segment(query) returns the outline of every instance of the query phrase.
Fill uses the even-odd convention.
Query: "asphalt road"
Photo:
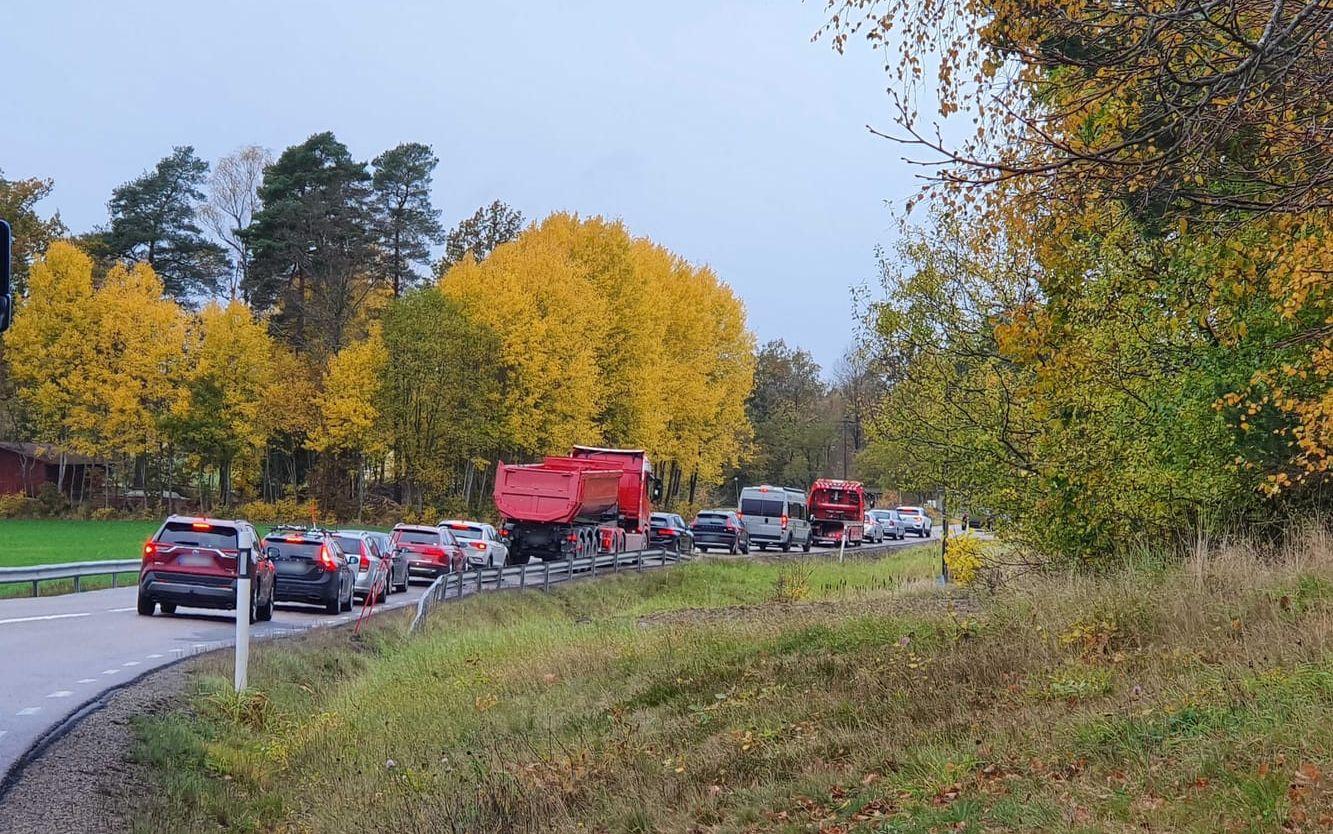
[[[0,724],[0,785],[20,757],[49,731],[92,705],[107,691],[182,657],[231,646],[236,622],[230,613],[181,608],[176,616],[139,617],[135,611],[136,587],[124,587],[51,597],[0,600]],[[351,624],[360,612],[359,604],[353,611],[332,617],[313,607],[279,604],[271,622],[253,624],[255,638],[275,638],[312,629]],[[407,593],[394,594],[380,612],[415,605],[426,586],[413,584]],[[905,547],[923,543],[924,539],[912,538],[863,548],[859,552]],[[810,555],[837,552],[817,547]],[[765,555],[779,555],[781,551],[768,550]],[[795,549],[790,555],[804,555]]]

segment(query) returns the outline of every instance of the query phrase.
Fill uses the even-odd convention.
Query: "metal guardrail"
[[[659,548],[647,550],[600,554],[568,560],[535,562],[529,564],[477,569],[441,575],[429,586],[420,599],[410,630],[415,631],[434,606],[451,598],[460,598],[470,590],[475,593],[490,590],[532,589],[549,590],[552,582],[568,581],[578,574],[587,574],[593,577],[609,568],[614,574],[626,569],[643,570],[646,559],[661,565],[690,560],[690,555],[672,553]]]
[[[32,583],[33,596],[38,596],[38,584],[43,581],[63,579],[73,579],[75,592],[79,592],[82,577],[108,575],[112,576],[112,587],[116,587],[116,578],[118,574],[140,571],[141,559],[126,559],[68,563],[64,564],[6,568],[0,568],[0,585],[16,583]]]

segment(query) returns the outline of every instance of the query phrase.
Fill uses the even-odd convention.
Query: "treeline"
[[[0,344],[0,437],[35,441],[112,464],[104,482],[63,489],[113,506],[128,488],[142,489],[146,505],[181,490],[205,508],[248,500],[314,499],[324,512],[343,517],[374,511],[485,510],[496,460],[528,460],[581,442],[646,447],[661,466],[673,501],[716,485],[748,452],[752,436],[746,413],[756,355],[741,303],[718,277],[611,221],[558,214],[531,225],[498,200],[446,233],[429,196],[437,159],[427,146],[408,142],[361,163],[331,134],[322,132],[274,157],[259,148],[246,148],[210,166],[183,147],[113,193],[106,227],[72,238],[57,217],[41,217],[36,205],[51,187],[47,180],[0,181],[0,213],[16,223],[19,300],[15,324]]]
[[[954,509],[993,515],[1041,553],[1091,562],[1139,547],[1196,543],[1200,536],[1278,533],[1294,519],[1327,516],[1333,428],[1333,150],[1326,127],[1333,115],[1329,12],[1308,5],[1230,0],[1180,11],[1173,6],[1012,2],[850,0],[836,5],[831,30],[840,49],[855,32],[877,43],[890,28],[905,45],[897,136],[942,171],[924,194],[933,213],[883,265],[887,298],[870,316],[868,344],[888,385],[863,464],[888,478],[946,492]],[[941,114],[975,115],[981,128],[959,147],[945,146],[909,105],[926,56],[939,62]]]

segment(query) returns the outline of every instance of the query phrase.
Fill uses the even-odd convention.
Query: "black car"
[[[697,515],[691,527],[694,543],[700,552],[705,552],[710,548],[722,549],[732,554],[743,553],[748,554],[750,549],[748,533],[734,510],[719,509],[702,511]]]
[[[680,515],[668,513],[652,513],[650,521],[649,547],[658,547],[680,554],[689,554],[693,552],[695,543],[693,534]]]
[[[263,544],[264,551],[276,568],[276,599],[281,602],[296,602],[324,606],[326,613],[334,614],[351,609],[358,565],[343,552],[334,533],[316,528],[277,528],[265,536]]]

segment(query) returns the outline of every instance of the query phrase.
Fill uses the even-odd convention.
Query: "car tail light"
[[[441,547],[437,547],[425,546],[421,550],[422,555],[428,556],[437,559],[444,557],[446,554],[445,549]]]
[[[474,549],[482,551],[486,550],[486,543],[479,541],[472,541],[474,542],[469,542],[469,546]]]
[[[736,514],[736,519],[739,521],[743,520],[743,515],[739,510]]]
[[[785,514],[780,517],[781,529],[787,529],[789,522],[789,517]]]
[[[155,560],[157,553],[157,548],[155,542],[149,541],[145,543],[143,550],[143,559],[146,561]]]
[[[734,523],[729,519],[725,523],[725,529],[728,531],[734,531],[738,529]]]
[[[205,531],[209,530],[211,525],[205,522],[196,522],[191,524],[192,529],[198,531]]]
[[[321,545],[318,555],[318,562],[325,572],[331,572],[337,570],[338,566],[335,560],[330,553],[326,545]]]
[[[510,537],[511,531],[507,529],[502,529],[498,532],[500,536],[506,538]]]
[[[566,541],[572,543],[577,542],[578,538],[576,534],[571,533],[566,536]]]
[[[290,543],[301,543],[306,540],[301,536],[297,535],[298,536],[289,536],[284,539],[285,542]]]
[[[674,529],[670,528],[663,528],[661,531],[661,535],[672,536],[678,535],[678,531]]]

